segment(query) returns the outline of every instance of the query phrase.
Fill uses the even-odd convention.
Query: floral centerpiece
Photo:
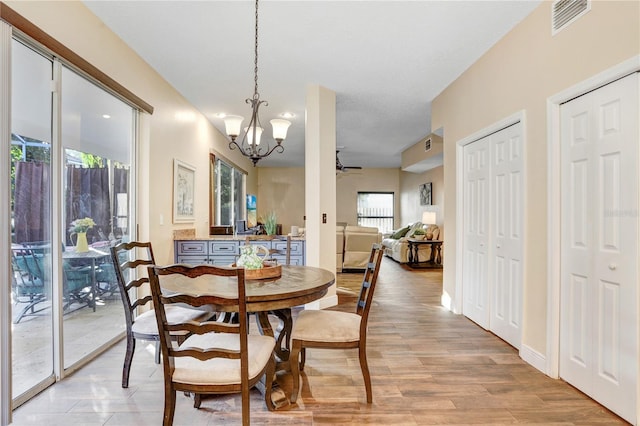
[[[90,229],[97,225],[96,224],[93,219],[89,217],[84,217],[86,218],[78,219],[72,221],[70,226],[69,231],[73,233],[86,233]]]
[[[77,219],[71,222],[69,230],[72,236],[74,233],[76,236],[76,246],[75,250],[80,253],[85,252],[89,250],[87,238],[86,233],[89,229],[93,228],[96,224],[93,219],[89,217],[84,217],[86,218]]]

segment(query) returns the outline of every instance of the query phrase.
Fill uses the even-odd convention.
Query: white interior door
[[[522,171],[523,167],[522,124],[518,123],[491,135],[492,166],[491,170],[492,196],[492,205],[491,248],[489,252],[491,256],[490,275],[492,279],[492,299],[489,329],[515,347],[520,349],[521,339],[522,297],[522,251],[523,186]]]
[[[522,293],[522,275],[523,181],[522,177],[523,160],[522,126],[519,122],[464,146],[464,178],[463,227],[464,231],[463,284],[463,314],[481,326],[493,332],[518,349],[521,343]]]
[[[636,422],[636,388],[638,368],[638,177],[638,77],[637,73],[561,105],[561,188],[562,194],[561,235],[560,376],[630,422]]]
[[[484,328],[489,328],[488,250],[489,244],[489,229],[490,154],[489,137],[485,137],[464,147],[464,220],[463,226],[464,232],[463,285],[463,314]]]

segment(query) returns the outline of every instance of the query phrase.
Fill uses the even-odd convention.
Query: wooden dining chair
[[[223,268],[207,265],[192,266],[184,265],[172,265],[164,267],[149,267],[149,274],[153,300],[160,337],[163,360],[165,397],[163,425],[172,425],[175,411],[176,391],[196,393],[196,407],[200,407],[199,396],[203,394],[217,394],[240,393],[242,401],[242,420],[244,425],[249,425],[250,389],[263,379],[265,402],[269,410],[274,410],[274,405],[271,399],[271,391],[275,370],[275,359],[274,355],[275,341],[274,337],[257,334],[249,334],[246,303],[244,268]],[[197,279],[206,279],[206,275],[226,277],[237,280],[237,296],[221,297],[210,295],[192,296],[180,293],[162,294],[164,280],[176,280],[179,285],[190,286]],[[168,309],[176,303],[187,304],[195,308],[208,305],[237,307],[238,323],[229,323],[213,321],[198,322],[194,321],[172,322],[167,315]],[[170,333],[188,332],[193,334],[179,345],[172,344]]]
[[[127,345],[122,376],[122,388],[128,388],[130,371],[137,340],[152,341],[156,342],[155,363],[160,364],[160,339],[154,312],[151,302],[152,298],[150,293],[149,282],[146,271],[138,270],[139,267],[153,266],[155,262],[151,242],[124,242],[110,248],[112,262],[115,267],[115,273],[125,313],[127,337]],[[171,306],[167,311],[167,317],[173,321],[195,320],[212,317],[212,313],[201,310],[196,310],[178,306]],[[184,332],[176,333],[172,334],[174,339],[181,341],[188,335]],[[144,307],[148,308],[145,312],[140,312]],[[138,274],[142,271],[146,274]]]
[[[371,379],[368,367],[366,351],[367,323],[372,302],[378,274],[383,254],[383,250],[381,244],[374,244],[366,267],[360,292],[357,301],[355,313],[324,310],[305,310],[300,313],[294,323],[292,334],[292,347],[290,357],[290,365],[293,378],[293,389],[291,395],[291,402],[295,402],[299,393],[300,371],[304,369],[307,348],[340,349],[357,348],[359,352],[359,360],[365,384],[367,403],[372,403]]]

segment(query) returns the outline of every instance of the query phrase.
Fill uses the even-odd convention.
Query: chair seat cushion
[[[170,305],[165,307],[166,318],[169,323],[178,323],[193,320],[202,320],[207,318],[212,313],[199,310]],[[158,335],[158,329],[154,310],[149,310],[136,317],[136,318],[132,326],[132,332],[137,334],[154,335]]]
[[[361,316],[354,313],[336,311],[316,310],[307,310],[300,312],[294,324],[292,335],[292,339],[319,342],[353,342],[360,340],[360,328]]]
[[[240,360],[217,358],[203,361],[190,357],[174,357],[174,363],[175,369],[173,373],[173,381],[177,383],[210,385],[237,384],[241,383]],[[249,334],[248,339],[249,362],[248,373],[250,380],[258,376],[262,371],[272,355],[275,345],[275,338],[267,336]],[[224,333],[208,333],[201,335],[193,335],[186,339],[180,347],[215,348],[221,348],[233,350],[240,350],[239,335]]]

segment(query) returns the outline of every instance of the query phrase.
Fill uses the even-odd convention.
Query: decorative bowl
[[[245,279],[250,280],[256,280],[278,278],[282,275],[282,267],[275,262],[265,261],[263,264],[263,268],[257,269],[245,269]],[[230,266],[236,267],[235,263]]]

